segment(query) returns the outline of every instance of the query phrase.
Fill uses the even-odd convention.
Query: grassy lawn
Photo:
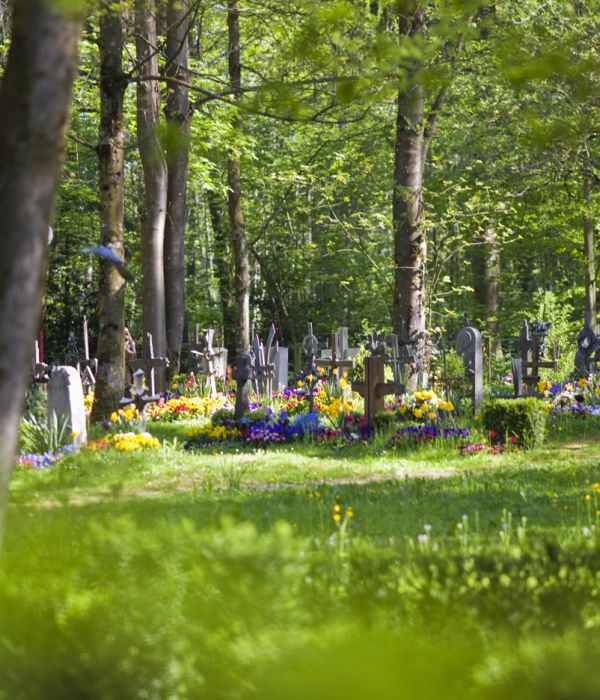
[[[231,449],[184,452],[176,446],[186,427],[169,423],[151,428],[166,443],[162,450],[143,453],[98,452],[69,456],[46,471],[15,471],[0,581],[0,664],[0,698],[355,698],[424,697],[599,698],[600,620],[600,486],[600,436],[588,431],[553,436],[543,450],[461,458],[456,447],[428,448],[397,454],[376,446],[341,449],[310,445],[238,452]]]

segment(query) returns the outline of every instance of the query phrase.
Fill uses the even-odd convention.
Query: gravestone
[[[577,338],[577,349],[575,357],[575,370],[582,374],[588,374],[597,369],[597,363],[600,359],[600,335],[597,334],[597,328],[594,328],[588,312],[586,312],[584,326]]]
[[[57,366],[52,368],[48,382],[47,392],[48,398],[48,418],[50,427],[55,419],[58,426],[62,425],[63,421],[67,421],[67,431],[73,435],[73,442],[79,446],[84,445],[87,441],[86,414],[85,416],[83,388],[80,375],[76,368],[68,366]]]
[[[519,358],[514,358],[511,363],[512,367],[513,389],[515,398],[519,398],[523,396],[523,383],[522,360]]]
[[[311,322],[308,323],[308,332],[302,342],[302,351],[306,359],[305,366],[295,375],[294,379],[305,383],[308,389],[307,393],[307,397],[309,404],[309,412],[314,413],[314,389],[321,379],[315,363],[319,344],[318,340],[313,332],[313,326]]]
[[[247,353],[241,353],[236,357],[236,362],[233,368],[232,377],[236,382],[236,399],[234,417],[237,420],[241,420],[244,416],[245,412],[249,410],[249,396],[250,382],[254,376],[254,370],[252,364],[252,357]]]
[[[481,334],[478,329],[471,326],[464,326],[459,332],[456,341],[456,353],[463,358],[463,362],[465,375],[471,385],[471,391],[474,413],[478,413],[483,403],[483,361],[482,338]]]
[[[284,391],[288,385],[288,377],[289,355],[287,347],[282,347],[277,344],[272,348],[270,360],[274,367],[273,376],[273,392],[279,392]]]

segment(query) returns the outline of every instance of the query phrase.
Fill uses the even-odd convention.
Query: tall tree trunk
[[[478,244],[473,246],[471,258],[474,294],[480,312],[485,323],[486,329],[491,338],[491,352],[494,357],[502,357],[502,347],[499,335],[499,291],[500,269],[500,255],[496,233],[492,222],[486,226]]]
[[[249,257],[245,234],[241,189],[241,170],[239,158],[231,148],[228,155],[227,173],[229,190],[228,197],[228,205],[234,261],[235,280],[234,285],[235,292],[236,336],[237,351],[246,351],[250,344],[250,323],[249,308],[250,290]],[[228,58],[229,80],[237,102],[241,96],[241,70],[239,12],[238,0],[228,0],[228,29],[229,47]],[[233,122],[233,134],[241,133],[243,126],[242,114],[237,110]]]
[[[583,226],[585,269],[585,310],[591,324],[592,328],[596,328],[597,318],[597,312],[596,305],[597,297],[596,274],[595,251],[595,227],[591,213],[593,184],[591,168],[591,163],[587,160],[585,167],[583,186],[583,201],[584,205]]]
[[[80,24],[57,7],[41,0],[19,0],[14,6],[12,38],[6,69],[0,87],[0,239],[4,248],[0,260],[0,413],[0,526],[5,510],[9,477],[17,439],[19,422],[40,314],[49,225],[52,217],[64,146],[64,136],[77,60],[77,46]]]
[[[231,258],[231,248],[229,230],[226,219],[225,202],[218,193],[208,192],[207,198],[214,239],[215,263],[218,280],[219,292],[223,326],[223,340],[225,345],[232,354],[236,350],[235,311],[234,296],[231,283],[234,278],[234,271]]]
[[[153,338],[154,354],[161,357],[166,356],[165,280],[164,273],[164,243],[167,197],[167,167],[159,132],[160,108],[160,95],[157,81],[145,78],[158,75],[158,58],[155,8],[152,0],[136,0],[136,55],[139,68],[139,79],[137,87],[137,129],[138,143],[144,176],[144,209],[142,220],[143,315],[144,330],[150,332]],[[164,372],[155,370],[155,380],[158,391],[164,389]]]
[[[186,192],[188,169],[190,105],[187,86],[167,82],[166,116],[168,129],[167,154],[168,180],[164,260],[166,324],[168,355],[171,364],[170,371],[171,376],[179,372],[181,347],[185,318],[185,273],[184,250],[186,215]],[[188,79],[188,12],[187,3],[180,0],[169,0],[167,16],[167,76],[186,83]]]
[[[121,15],[105,5],[100,21],[99,47],[100,53],[100,120],[98,154],[99,158],[100,212],[101,244],[112,247],[120,257],[124,257],[123,218],[124,204],[124,138],[123,109],[126,80],[122,70],[123,34]],[[125,282],[115,266],[101,260],[98,305],[98,337],[97,356],[99,364],[96,380],[95,397],[91,420],[98,421],[105,419],[117,408],[125,387],[125,340],[124,333],[125,311]]]
[[[405,338],[415,340],[425,329],[425,274],[427,249],[423,217],[422,189],[426,152],[425,125],[425,92],[416,66],[408,72],[406,84],[398,92],[394,172],[393,215],[395,268],[395,293],[393,309],[395,330]],[[399,23],[400,36],[423,34],[426,22],[425,13],[418,7],[409,17],[401,19]],[[410,375],[409,388],[416,386],[416,375]]]

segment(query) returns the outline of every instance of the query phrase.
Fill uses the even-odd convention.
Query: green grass
[[[557,431],[543,450],[462,458],[455,447],[394,454],[378,446],[335,450],[317,445],[282,447],[267,451],[205,450],[188,454],[171,445],[186,429],[170,423],[151,428],[172,446],[146,454],[90,453],[70,457],[44,472],[15,471],[0,580],[0,698],[7,698],[397,698],[595,698],[599,696],[600,620],[600,502],[591,485],[600,481],[600,436],[586,424]],[[355,514],[340,527],[333,519],[335,505]]]

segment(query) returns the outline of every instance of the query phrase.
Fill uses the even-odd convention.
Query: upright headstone
[[[522,360],[519,358],[514,358],[512,361],[512,372],[514,395],[515,398],[519,398],[523,396],[523,383]]]
[[[273,392],[280,392],[286,389],[288,385],[288,377],[289,355],[288,348],[279,346],[276,344],[274,348],[272,348],[270,360],[274,367],[273,382]]]
[[[482,337],[478,329],[471,326],[465,326],[459,332],[456,341],[456,351],[463,359],[465,375],[471,385],[472,392],[473,409],[476,414],[479,411],[483,403],[483,360]]]
[[[84,445],[87,441],[87,433],[83,389],[80,375],[76,368],[68,366],[58,366],[52,368],[47,388],[48,398],[48,420],[50,426],[55,420],[60,427],[63,421],[67,421],[67,429],[72,436],[73,442],[78,445]]]

